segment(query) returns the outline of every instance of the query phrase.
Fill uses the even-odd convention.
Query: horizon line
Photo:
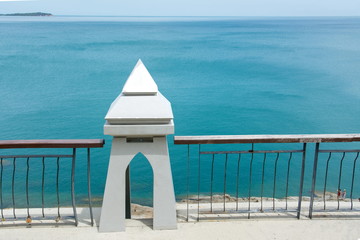
[[[180,17],[200,17],[198,18],[207,17],[222,17],[226,18],[235,17],[360,17],[360,15],[234,15],[230,16],[216,15],[177,15],[173,16],[165,15],[96,15],[88,14],[90,15],[84,14],[75,15],[73,14],[56,14],[50,13],[54,16],[58,16],[83,17],[175,17],[173,18]]]
[[[115,15],[111,14],[107,15],[99,14],[56,14],[50,12],[52,11],[38,11],[36,12],[20,12],[4,13],[0,13],[1,14],[17,14],[42,13],[48,13],[52,15],[52,16],[71,17],[141,17],[159,17],[176,18],[180,17],[184,18],[189,17],[201,18],[210,17],[220,17],[224,18],[239,17],[360,17],[360,15]],[[10,0],[13,1],[33,1],[31,0]],[[3,1],[9,1],[7,0],[0,0],[0,2]]]

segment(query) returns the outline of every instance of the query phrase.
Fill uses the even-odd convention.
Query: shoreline
[[[225,219],[234,217],[236,218],[245,216],[250,202],[251,206],[252,215],[257,216],[270,216],[283,214],[282,211],[286,209],[296,210],[298,206],[298,197],[291,196],[287,198],[275,198],[263,197],[261,202],[261,197],[251,197],[250,199],[242,197],[236,201],[236,198],[226,194],[224,203],[224,195],[215,194],[210,202],[210,196],[200,196],[199,201],[197,195],[190,195],[188,202],[186,198],[176,202],[177,215],[181,222],[186,218],[188,208],[191,221],[196,221],[198,214],[198,208],[200,209],[202,218],[209,219],[220,217]],[[132,219],[148,219],[153,218],[153,207],[135,203],[131,203],[131,213]],[[336,209],[337,205],[337,198],[335,193],[326,193],[326,205],[330,211]],[[323,197],[314,197],[314,208],[318,209],[322,209],[324,205]],[[308,212],[310,197],[307,196],[302,198],[307,204],[302,204],[302,212]],[[342,208],[337,212],[341,212],[345,205],[349,205],[351,201],[350,197],[343,199],[339,199],[339,204],[342,204]],[[93,209],[100,209],[101,207],[100,202],[103,198],[94,198],[99,204],[93,204]],[[71,206],[63,206],[59,209],[62,211],[69,211],[65,209],[71,209]],[[25,207],[21,208],[16,208],[16,212],[19,213],[26,211]],[[77,208],[88,208],[88,204],[79,204]],[[359,199],[353,199],[353,202],[357,202],[356,210],[360,207]],[[46,207],[47,211],[52,211],[57,208],[53,207],[53,208]],[[34,209],[30,209],[30,211],[40,211],[42,208],[36,208]],[[3,208],[7,211],[12,212],[12,208]],[[332,216],[331,213],[325,213],[329,216]],[[211,205],[212,210],[209,209]]]

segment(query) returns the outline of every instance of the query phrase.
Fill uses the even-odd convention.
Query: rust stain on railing
[[[102,148],[105,143],[104,139],[58,139],[54,140],[50,139],[46,139],[44,140],[0,140],[0,149],[4,149],[27,148]]]
[[[310,143],[333,142],[353,142],[360,141],[360,134],[306,134],[302,135],[219,135],[197,136],[174,136],[174,144],[210,144],[233,143]]]

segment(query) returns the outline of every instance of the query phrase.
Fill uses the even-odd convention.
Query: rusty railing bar
[[[200,176],[201,172],[200,169],[201,171],[200,162],[201,164],[200,157],[201,156],[200,153],[201,146],[199,143],[198,148],[199,153],[198,156],[198,204],[197,217],[197,221],[201,220],[200,219],[200,178],[201,180]]]
[[[285,197],[286,201],[286,206],[285,208],[287,211],[288,207],[288,188],[289,178],[290,166],[292,157],[292,153],[291,152],[288,160],[287,176],[286,179],[286,197],[285,195],[286,199]]]
[[[327,185],[328,171],[329,163],[331,159],[332,153],[330,152],[327,160],[326,167],[325,178],[324,187],[323,196],[324,206],[324,210],[326,210],[326,201],[325,197]]]
[[[102,147],[105,143],[105,139],[67,139],[59,140],[61,139],[58,139],[54,140],[0,140],[0,149],[5,149],[28,148],[98,148]]]
[[[285,153],[290,153],[303,152],[303,150],[258,150],[254,151],[250,150],[245,150],[247,151],[207,151],[199,153],[201,154],[240,154],[245,153],[243,154],[250,153]]]
[[[71,194],[72,202],[73,212],[75,220],[75,226],[78,226],[78,221],[76,209],[75,196],[75,168],[76,152],[76,148],[73,148],[72,168],[71,171]]]
[[[335,153],[342,153],[346,152],[344,153],[353,152],[360,152],[360,149],[356,150],[342,150],[336,149],[338,150],[319,150],[320,153],[330,153],[328,152],[332,153],[330,152]]]
[[[91,171],[90,152],[90,148],[87,148],[87,174],[88,192],[88,201],[90,214],[91,222],[91,226],[95,225],[94,224],[93,214],[92,207],[92,203],[91,186]]]
[[[355,175],[356,163],[359,156],[359,152],[358,152],[354,160],[353,170],[352,177],[351,190],[350,194],[351,204],[351,211],[353,208],[353,191],[354,181]]]
[[[26,195],[27,211],[27,223],[29,220],[29,224],[31,222],[31,218],[29,208],[29,188],[28,190],[29,186],[29,167],[30,169],[29,163],[29,159],[30,159],[28,156],[26,163],[27,167],[26,174]]]
[[[275,211],[275,199],[276,189],[276,185],[277,169],[277,165],[279,157],[279,154],[281,153],[277,153],[277,156],[275,161],[274,170],[274,177],[273,192],[273,211]]]
[[[303,191],[304,179],[305,168],[306,154],[307,143],[304,143],[303,146],[302,163],[300,178],[300,182],[298,204],[297,214],[297,218],[300,219],[301,210],[302,198]]]
[[[45,159],[43,156],[42,161],[42,189],[41,187],[42,191],[42,214],[43,218],[45,218],[44,209],[44,193],[45,177]]]
[[[226,154],[225,164],[224,169],[224,188],[223,199],[224,197],[223,202],[223,209],[224,213],[226,209],[226,197],[225,199],[226,192],[226,188],[227,172],[227,168],[228,158],[228,154]]]
[[[238,207],[239,191],[239,181],[240,167],[241,155],[239,152],[238,157],[237,170],[236,185],[236,211],[238,211]]]
[[[314,164],[313,168],[312,183],[310,203],[309,210],[309,218],[312,219],[313,206],[315,191],[316,178],[317,170],[318,161],[319,149],[319,143],[316,143],[315,149]]]
[[[344,157],[345,159],[346,152],[343,152],[343,154],[342,158],[340,162],[339,178],[338,185],[338,189],[342,188],[341,187],[342,170],[343,163]],[[337,202],[338,200],[338,205],[337,210],[339,210],[340,206],[340,198],[338,195]]]
[[[263,200],[264,184],[265,168],[267,153],[264,153],[264,157],[262,167],[262,175],[261,190],[261,206],[260,210],[262,213],[263,209]]]
[[[360,141],[360,134],[307,134],[303,135],[218,135],[196,136],[174,136],[174,144],[207,144],[230,143],[309,143],[332,142],[351,142]]]
[[[231,143],[309,143],[332,142],[351,142],[360,141],[360,134],[306,134],[302,135],[218,135],[196,136],[174,136],[174,144],[208,144]]]
[[[214,164],[215,156],[213,153],[212,158],[211,173],[210,189],[210,210],[212,213],[213,209],[213,185],[214,169]]]
[[[1,211],[2,221],[6,220],[5,219],[3,213],[3,199],[2,192],[3,180],[2,182],[3,176],[3,158],[0,158],[1,169],[0,174],[0,197]]]
[[[60,204],[59,187],[59,181],[60,161],[59,163],[60,157],[57,157],[57,162],[56,179],[56,184],[57,200],[57,205],[58,209],[57,213],[58,213],[57,217],[55,221],[58,222],[59,222],[61,217],[60,214]]]
[[[1,156],[0,157],[1,158],[5,158],[3,159],[10,158],[25,158],[23,159],[30,158],[44,158],[42,157],[49,158],[55,158],[59,157],[64,158],[72,158],[72,155],[3,155]]]
[[[16,158],[13,158],[13,167],[12,182],[12,197],[13,209],[13,213],[14,219],[16,219],[16,215],[15,210],[16,207],[15,202],[15,189],[14,191],[15,183],[15,179],[16,163]]]
[[[189,220],[189,190],[190,168],[190,145],[187,145],[187,152],[188,150],[187,159],[187,223]]]
[[[252,174],[252,163],[254,158],[254,154],[251,155],[250,165],[250,169],[249,182],[248,199],[248,219],[250,219],[251,202],[250,199],[251,201],[251,196]],[[252,144],[252,152],[254,149],[254,144]]]

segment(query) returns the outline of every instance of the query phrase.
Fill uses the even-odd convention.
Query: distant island
[[[20,13],[4,14],[0,14],[0,16],[54,16],[50,13],[36,12],[32,13]]]

